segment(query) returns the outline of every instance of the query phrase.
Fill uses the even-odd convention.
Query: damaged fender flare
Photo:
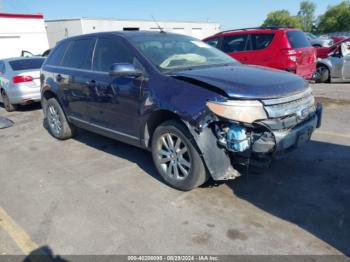
[[[225,149],[220,147],[217,142],[217,138],[214,133],[212,129],[209,127],[204,128],[199,132],[192,126],[187,122],[183,121],[188,128],[194,139],[200,151],[201,155],[210,174],[215,181],[226,180],[233,179],[240,176],[239,172],[232,167],[231,161]]]

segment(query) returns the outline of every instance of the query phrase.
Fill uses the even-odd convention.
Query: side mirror
[[[126,63],[116,63],[111,66],[109,74],[112,76],[119,77],[138,77],[142,76],[143,73],[140,70],[136,69],[134,65]]]

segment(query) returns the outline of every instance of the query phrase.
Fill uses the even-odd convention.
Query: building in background
[[[196,38],[201,39],[214,34],[220,30],[220,24],[207,22],[187,22],[157,21],[157,22],[146,20],[129,20],[107,19],[83,18],[76,19],[45,20],[50,47],[53,47],[59,41],[67,37],[84,34],[107,31],[134,30],[159,30],[160,26],[164,31],[176,33],[192,36]]]
[[[41,54],[49,48],[47,35],[45,25],[44,19],[43,15],[39,14],[20,14],[0,13],[0,59],[4,58],[17,57],[21,56],[23,51],[25,51],[35,55]]]

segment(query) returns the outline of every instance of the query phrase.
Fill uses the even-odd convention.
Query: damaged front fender
[[[199,131],[192,126],[188,124],[187,125],[197,144],[207,168],[213,179],[217,181],[233,179],[241,175],[240,173],[232,167],[231,160],[226,149],[222,147],[220,147],[217,141],[217,138],[213,130],[209,127],[203,128]]]

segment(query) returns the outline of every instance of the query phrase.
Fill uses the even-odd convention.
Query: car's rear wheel
[[[183,191],[188,191],[205,183],[208,179],[208,175],[205,166],[196,146],[195,141],[187,129],[181,122],[171,120],[173,121],[168,121],[160,125],[155,131],[152,140],[152,154],[154,163],[159,173],[170,186]]]
[[[319,65],[317,68],[316,72],[315,77],[317,83],[329,83],[331,78],[330,74],[330,70],[325,66],[323,65]]]
[[[71,125],[69,124],[65,115],[60,105],[56,99],[52,98],[47,101],[45,112],[45,118],[47,125],[49,131],[51,135],[60,140],[65,140],[70,138],[74,136],[75,128]]]
[[[4,107],[7,112],[12,112],[16,110],[17,110],[17,105],[11,104],[9,98],[4,90],[3,92],[2,90],[1,94]]]

